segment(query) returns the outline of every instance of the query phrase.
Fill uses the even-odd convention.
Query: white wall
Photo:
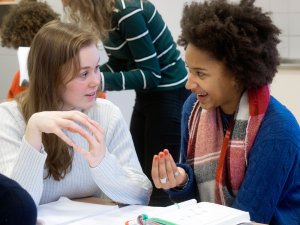
[[[300,126],[300,91],[299,87],[300,83],[300,69],[299,67],[297,68],[280,68],[271,85],[271,94],[275,97],[284,105],[292,111],[296,118]]]
[[[14,75],[18,69],[18,62],[16,52],[15,50],[8,49],[0,47],[0,102],[4,100],[5,99],[11,83],[12,79]]]
[[[297,69],[280,69],[271,87],[272,94],[286,105],[295,115],[300,124],[300,92],[298,87],[300,83],[300,67]],[[283,34],[291,34],[290,39],[288,38],[288,42],[282,45],[280,49],[284,52],[298,52],[300,55],[300,50],[285,50],[291,48],[289,44],[293,38],[293,40],[298,37],[295,32],[300,29],[291,29],[291,26],[296,26],[298,20],[294,20],[291,24],[289,24],[280,19],[283,9],[286,9],[284,15],[287,13],[291,13],[290,18],[300,15],[300,7],[299,0],[288,0],[284,1],[278,0],[257,0],[257,4],[260,5],[268,10],[274,10],[276,17],[274,20],[283,29],[290,31]],[[152,1],[160,12],[168,25],[176,41],[180,32],[180,27],[179,23],[181,16],[183,4],[186,2],[191,2],[191,0],[152,0]],[[13,75],[18,68],[16,51],[0,48],[0,69],[1,73],[0,78],[0,100],[4,100]],[[123,91],[119,92],[108,92],[107,95],[109,100],[110,100],[120,107],[127,122],[129,123],[135,96],[134,91]],[[60,0],[47,0],[47,3],[51,5],[57,12],[62,13],[63,11],[61,5]],[[105,52],[101,51],[101,59],[106,60]],[[171,3],[173,7],[169,7]],[[290,30],[294,30],[293,34]]]

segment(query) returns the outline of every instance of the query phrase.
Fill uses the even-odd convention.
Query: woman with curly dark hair
[[[16,49],[20,46],[30,46],[31,43],[35,35],[43,25],[50,21],[54,20],[59,19],[59,15],[46,3],[34,1],[27,0],[23,0],[12,9],[9,14],[5,16],[1,25],[1,43],[2,47],[12,48]]]
[[[152,176],[155,186],[166,190],[174,201],[181,201],[195,197],[199,201],[209,201],[229,206],[249,212],[252,220],[260,223],[296,225],[300,223],[300,129],[298,124],[291,112],[271,95],[269,87],[277,70],[279,63],[279,55],[277,49],[279,30],[272,22],[268,14],[263,12],[259,7],[254,6],[254,0],[243,0],[239,3],[229,3],[225,0],[215,0],[203,3],[195,2],[185,5],[181,22],[182,32],[178,43],[186,48],[185,59],[190,73],[185,87],[194,93],[187,99],[183,108],[181,160],[177,165],[168,151],[164,150],[153,158]]]
[[[33,0],[21,0],[4,18],[0,29],[1,43],[2,47],[12,48],[17,49],[21,46],[25,47],[29,47],[35,35],[42,26],[48,22],[54,20],[59,19],[59,15],[47,4],[42,2],[38,2]],[[7,98],[10,99],[15,98],[18,94],[26,89],[28,85],[28,81],[20,81],[20,71],[18,70],[14,77],[7,95]]]

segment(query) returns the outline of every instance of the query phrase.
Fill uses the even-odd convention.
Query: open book
[[[250,222],[250,217],[248,212],[243,211],[217,204],[205,202],[196,203],[196,199],[191,201],[185,202],[185,204],[180,205],[176,206],[168,207],[158,213],[152,216],[159,219],[159,220],[168,221],[172,224],[181,225],[236,225],[242,223],[246,223]]]
[[[183,225],[230,225],[234,225],[245,222],[250,222],[250,218],[249,213],[239,210],[217,204],[204,202],[198,203],[194,200],[191,200],[170,206],[166,207],[157,207],[134,205],[119,208],[116,206],[110,206],[72,201],[66,198],[61,198],[59,201],[39,206],[38,211],[38,224],[49,225],[67,224],[78,225],[124,225],[126,221],[130,221],[130,224],[136,224],[137,218],[140,214],[145,214],[150,218],[158,218],[166,221],[173,222],[170,224]]]

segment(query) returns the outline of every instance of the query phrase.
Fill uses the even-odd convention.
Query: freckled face
[[[237,84],[232,75],[226,68],[223,62],[217,60],[211,57],[211,55],[206,51],[204,51],[189,43],[185,52],[185,58],[186,62],[189,72],[188,79],[186,84],[186,88],[197,94],[197,97],[201,105],[201,107],[207,110],[219,107],[227,114],[231,114],[235,112],[239,102],[242,91],[242,88],[237,88]]]
[[[75,108],[79,110],[86,110],[90,108],[95,104],[95,100],[97,95],[98,86],[100,85],[100,78],[99,61],[100,59],[98,50],[95,44],[82,48],[79,52],[80,71],[79,71],[78,75],[65,85],[61,90],[62,94],[63,106],[62,110],[71,110]]]

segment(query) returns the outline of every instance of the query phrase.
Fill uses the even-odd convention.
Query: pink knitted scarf
[[[228,127],[224,136],[220,112],[219,108],[208,110],[202,109],[199,102],[196,102],[190,117],[189,124],[189,140],[187,154],[187,162],[194,167],[195,176],[201,200],[210,201],[225,205],[231,205],[238,190],[244,178],[247,166],[247,159],[257,133],[269,103],[270,95],[268,85],[261,88],[253,90],[249,90],[242,95],[239,105],[238,110],[235,114],[234,120]],[[211,195],[206,197],[200,194]]]

